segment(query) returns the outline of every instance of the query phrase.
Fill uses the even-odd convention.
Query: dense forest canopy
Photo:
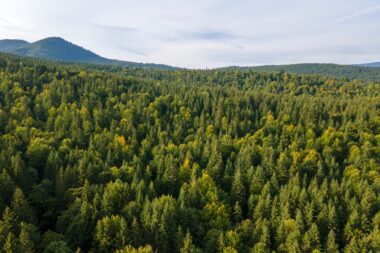
[[[352,65],[348,65],[308,63],[302,64],[280,65],[270,65],[246,67],[228,67],[204,70],[207,76],[209,72],[217,71],[215,72],[235,71],[240,73],[251,72],[262,72],[266,73],[285,72],[302,75],[317,75],[331,78],[346,79],[356,79],[375,82],[380,82],[380,67],[375,67]],[[102,70],[114,72],[124,72],[126,69],[116,64],[106,65],[87,65],[86,67],[89,69]],[[155,66],[158,68],[149,68],[150,71],[156,72],[156,75],[167,75],[172,73],[169,68],[165,68],[161,66]],[[200,70],[193,70],[187,69],[187,71],[192,73],[196,72],[200,73]],[[142,74],[146,77],[147,67],[145,70]],[[130,67],[139,67],[138,65]],[[183,73],[184,71],[176,73]],[[151,66],[147,65],[145,66],[149,67]],[[170,69],[174,71],[174,68]],[[165,74],[161,73],[165,71]]]
[[[0,60],[0,243],[2,252],[182,252],[380,252],[380,85],[376,82],[284,73],[259,73],[252,70],[160,70],[62,65],[2,55]]]

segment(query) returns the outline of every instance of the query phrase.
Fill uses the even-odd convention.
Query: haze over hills
[[[177,69],[176,67],[160,64],[150,64],[108,59],[59,37],[50,37],[32,43],[22,40],[16,40],[8,39],[0,40],[0,52],[4,52],[21,56],[25,56],[65,62],[86,63],[90,64],[113,65],[124,67],[143,67],[163,69]],[[320,63],[310,63],[283,65],[249,66],[245,67],[235,66],[225,68],[236,68],[249,70],[270,72],[277,71],[283,71],[300,74],[317,74],[331,77],[342,78],[359,79],[380,80],[380,62],[351,65],[344,65]]]
[[[357,66],[370,67],[380,67],[380,62],[371,62],[373,63],[368,63],[360,64]]]
[[[337,78],[362,79],[380,81],[380,68],[373,64],[370,66],[364,65],[345,65],[326,63],[303,63],[301,64],[277,65],[254,66],[252,67],[235,67],[235,68],[252,70],[260,72],[272,72],[283,71],[291,73],[302,74],[314,74]]]
[[[0,40],[0,51],[4,52],[11,53],[21,48],[28,46],[29,44],[27,41],[23,40],[3,39],[5,40]]]
[[[70,61],[75,62],[82,61],[80,62],[103,63],[108,60],[92,52],[67,41],[61,38],[57,37],[50,37],[31,43],[21,40],[4,40],[0,41],[0,50],[4,52],[25,56],[55,60]]]
[[[0,52],[8,53],[18,55],[59,61],[96,64],[102,64],[109,65],[107,64],[135,67],[149,67],[166,69],[173,68],[167,65],[131,62],[108,59],[93,52],[70,42],[60,37],[49,37],[32,43],[22,40],[14,40],[8,39],[0,40]]]

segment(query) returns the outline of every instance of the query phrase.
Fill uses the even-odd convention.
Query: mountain
[[[380,62],[374,62],[370,63],[366,63],[357,65],[357,66],[370,67],[376,67],[380,68]]]
[[[90,51],[78,46],[63,39],[58,37],[52,37],[37,41],[33,43],[24,44],[20,43],[21,46],[11,51],[13,53],[20,55],[53,60],[68,61],[75,62],[98,63],[102,63],[108,60]]]
[[[0,40],[0,51],[3,52],[10,53],[13,51],[26,46],[30,44],[26,41],[22,40],[17,40],[3,39],[5,40]]]
[[[76,45],[61,38],[57,37],[50,37],[31,43],[21,40],[0,40],[0,51],[25,56],[54,60],[75,62],[96,63],[108,63],[109,60],[81,47]]]
[[[50,37],[32,43],[22,40],[12,40],[8,39],[0,40],[0,52],[10,53],[15,55],[32,57],[58,61],[69,62],[86,63],[93,64],[116,65],[132,67],[147,67],[167,69],[174,68],[170,66],[159,64],[151,64],[114,60],[105,58],[91,51],[74,44],[59,37]]]

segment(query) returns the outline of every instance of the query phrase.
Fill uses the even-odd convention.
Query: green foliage
[[[73,253],[73,252],[67,244],[66,242],[62,241],[53,241],[44,249],[43,253]]]
[[[116,253],[152,253],[154,252],[151,246],[150,245],[142,246],[138,248],[137,249],[129,245],[124,248],[120,250],[117,250]]]
[[[298,75],[286,73],[258,73],[251,70],[165,70],[63,65],[0,55],[0,251],[11,252],[272,252],[378,252],[380,228],[380,150],[379,125],[380,83],[360,80],[335,79],[313,75]]]
[[[113,216],[109,217],[107,216],[102,219],[98,221],[96,228],[96,240],[99,246],[99,250],[102,252],[109,252],[123,247],[127,243],[126,232],[127,227],[126,222],[123,217],[117,216]]]

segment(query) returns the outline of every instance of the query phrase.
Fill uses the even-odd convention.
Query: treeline
[[[376,81],[380,81],[380,67],[373,67],[352,65],[348,65],[308,63],[303,64],[277,65],[272,65],[252,67],[243,67],[238,69],[248,69],[256,71],[264,72],[279,71],[284,71],[292,73],[301,74],[316,74],[329,77],[336,78],[361,79]]]
[[[2,252],[182,252],[380,252],[380,84],[366,81],[328,78],[314,75],[302,76],[285,73],[258,73],[251,71],[227,70],[194,71],[184,70],[171,71],[142,69],[113,69],[97,71],[86,68],[65,66],[9,57],[0,57],[0,241]]]

